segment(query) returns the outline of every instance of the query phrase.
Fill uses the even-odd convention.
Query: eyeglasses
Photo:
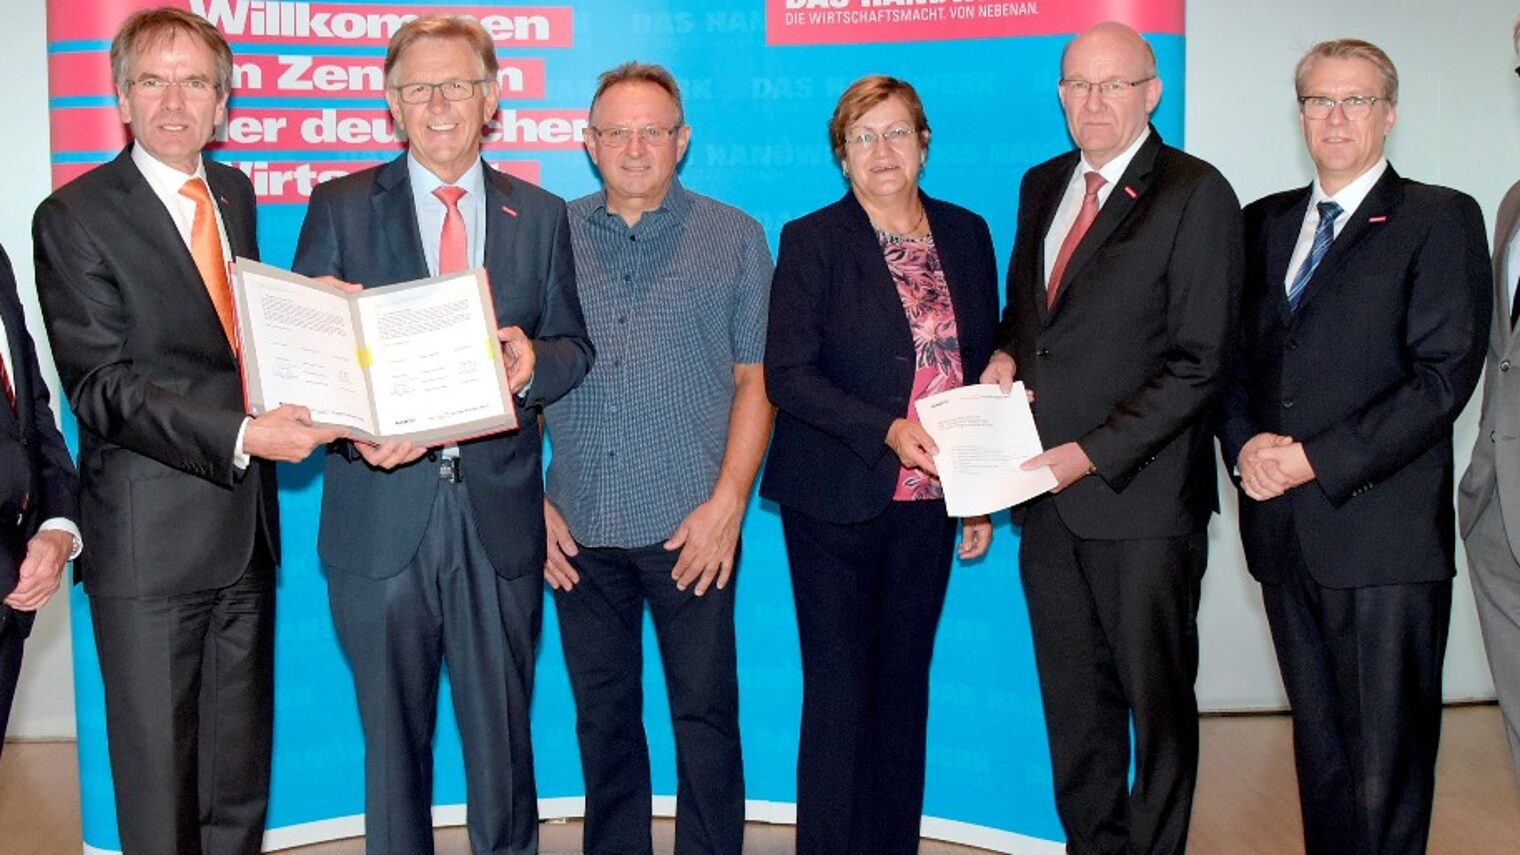
[[[171,88],[178,87],[183,98],[188,101],[211,101],[221,89],[218,85],[203,78],[192,78],[175,81],[151,76],[128,82],[128,87],[136,89],[144,98],[155,99],[164,97]]]
[[[1104,100],[1112,100],[1135,88],[1156,79],[1154,75],[1135,80],[1110,80],[1097,83],[1075,78],[1060,80],[1058,84],[1063,94],[1069,98],[1080,100],[1086,99],[1095,89]]]
[[[1298,100],[1302,114],[1307,118],[1319,120],[1328,118],[1333,112],[1336,106],[1340,106],[1346,119],[1350,121],[1355,121],[1367,118],[1377,102],[1390,100],[1379,96],[1358,96],[1345,97],[1339,100],[1321,96],[1300,96]]]
[[[392,87],[397,91],[402,102],[408,104],[424,104],[430,102],[435,91],[441,94],[445,101],[461,101],[469,99],[474,93],[476,86],[490,82],[490,78],[472,80],[453,79],[438,83],[415,82]]]
[[[636,129],[624,127],[599,128],[588,126],[597,136],[601,143],[610,148],[621,148],[627,146],[636,135],[648,147],[661,147],[668,143],[684,125],[678,123],[668,127],[650,125]]]
[[[917,130],[909,126],[896,125],[883,132],[869,131],[862,131],[846,138],[846,145],[852,145],[861,150],[872,150],[879,141],[883,141],[894,148],[907,146],[910,140],[917,139]]]

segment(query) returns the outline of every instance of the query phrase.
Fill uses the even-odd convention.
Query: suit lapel
[[[509,176],[483,162],[482,166],[485,179],[486,224],[485,229],[484,261],[499,320],[502,316],[502,303],[509,297],[508,290],[512,283],[510,273],[515,244],[519,232],[518,211],[513,201],[513,184]]]
[[[1511,243],[1520,224],[1520,208],[1511,203],[1501,207],[1497,218],[1493,259],[1495,294],[1494,304],[1496,308],[1492,324],[1491,345],[1496,352],[1506,354],[1515,339],[1510,323],[1513,301],[1511,290],[1515,285],[1515,281],[1509,279],[1507,270]],[[1510,202],[1508,195],[1505,201]]]
[[[1045,257],[1045,242],[1065,190],[1080,156],[1077,151],[1061,158],[1052,169],[1040,174],[1040,186],[1032,187],[1029,197],[1038,203],[1038,209],[1030,213],[1035,227],[1034,234],[1039,237],[1034,241],[1035,263],[1031,272],[1035,279],[1031,289],[1040,296],[1036,301],[1041,324],[1048,322],[1050,313],[1048,306],[1047,285],[1044,281]]]
[[[859,275],[853,278],[866,293],[865,297],[887,318],[902,353],[912,353],[912,335],[896,284],[887,265],[879,240],[866,212],[852,192],[847,192],[840,204],[841,222],[840,239],[849,249],[847,256],[856,264]]]
[[[235,205],[229,201],[233,195],[230,187],[221,170],[213,168],[213,164],[207,162],[206,169],[208,186],[219,210],[231,252],[234,257],[257,258],[257,249],[247,237],[253,233],[252,224],[245,221],[245,212],[241,206]]]
[[[1141,146],[1109,194],[1092,225],[1074,250],[1063,276],[1063,282],[1058,289],[1052,313],[1056,312],[1065,303],[1074,287],[1080,287],[1083,269],[1132,211],[1149,187],[1156,156],[1163,141],[1153,127],[1148,138]]]
[[[1286,279],[1288,275],[1288,267],[1300,233],[1311,194],[1310,188],[1305,188],[1293,203],[1278,211],[1268,222],[1266,240],[1266,263],[1265,284],[1270,300],[1284,323],[1290,320],[1293,313],[1287,301]]]
[[[0,322],[4,323],[9,352],[2,354],[6,361],[5,367],[13,388],[18,408],[14,413],[10,407],[0,404],[0,424],[7,433],[18,436],[22,433],[20,415],[31,394],[29,373],[21,369],[24,352],[23,324],[24,320],[20,303],[5,297],[0,299]]]
[[[420,234],[410,183],[406,159],[408,154],[403,154],[379,170],[372,192],[371,201],[372,222],[378,234],[374,249],[386,255],[386,263],[377,266],[381,269],[394,271],[394,275],[387,277],[388,282],[402,282],[428,277],[429,272]],[[387,282],[372,282],[365,285],[381,285]]]
[[[236,358],[223,332],[221,321],[184,238],[165,205],[132,160],[128,147],[110,165],[115,171],[123,214],[120,220],[127,228],[139,230],[135,239],[139,246],[156,248],[155,264],[169,265],[169,271],[158,271],[151,279],[163,288],[178,291],[181,305],[193,306],[197,318],[191,325],[193,329],[204,331],[209,339],[212,334],[230,360]]]
[[[1307,284],[1295,314],[1301,314],[1309,302],[1315,299],[1317,293],[1334,286],[1336,273],[1355,253],[1360,243],[1369,236],[1378,233],[1396,213],[1402,197],[1402,181],[1390,164],[1336,237]]]

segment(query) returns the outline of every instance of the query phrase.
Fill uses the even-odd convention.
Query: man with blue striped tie
[[[1398,177],[1383,155],[1385,139],[1396,123],[1397,72],[1383,50],[1360,40],[1339,40],[1315,45],[1299,63],[1295,77],[1302,130],[1317,173],[1312,185],[1266,197],[1246,208],[1247,258],[1241,346],[1220,432],[1224,454],[1242,492],[1240,523],[1249,569],[1259,582],[1294,720],[1294,742],[1307,853],[1424,852],[1429,826],[1441,713],[1441,677],[1454,573],[1452,424],[1476,387],[1489,320],[1491,279],[1482,214],[1470,196]]]

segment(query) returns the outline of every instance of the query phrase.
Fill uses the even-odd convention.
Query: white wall
[[[1508,182],[1520,177],[1520,80],[1515,80],[1509,32],[1517,7],[1498,0],[1279,0],[1273,3],[1201,0],[1188,4],[1187,148],[1221,168],[1244,201],[1309,180],[1311,170],[1297,132],[1290,71],[1302,51],[1320,39],[1348,36],[1367,38],[1386,49],[1402,71],[1399,117],[1389,157],[1406,176],[1459,188],[1479,199],[1489,220]],[[44,0],[6,0],[1,4],[0,111],[7,124],[0,132],[0,241],[11,255],[26,300],[32,280],[29,223],[34,207],[49,191]],[[1246,573],[1235,530],[1233,490],[1223,490],[1227,507],[1211,528],[1211,564],[1205,579],[1200,625],[1202,653],[1199,698],[1209,709],[1281,706],[1283,699],[1257,590]],[[11,736],[37,737],[73,735],[73,695],[66,602],[58,597],[42,614],[30,643],[10,730]],[[1458,579],[1446,677],[1447,696],[1459,698],[1490,695],[1491,688],[1464,568]],[[1463,466],[1475,434],[1476,401],[1458,425],[1458,466]],[[28,323],[35,337],[43,331],[32,300]]]

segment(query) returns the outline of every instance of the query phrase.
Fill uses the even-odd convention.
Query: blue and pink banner
[[[924,189],[986,216],[1003,253],[1012,246],[1018,183],[1026,168],[1071,147],[1056,91],[1061,51],[1073,33],[1101,20],[1122,19],[1149,35],[1169,86],[1154,123],[1170,142],[1182,142],[1183,0],[592,0],[554,4],[244,0],[179,0],[225,32],[236,57],[229,121],[207,155],[246,171],[259,193],[263,260],[288,266],[311,187],[322,181],[392,159],[401,151],[385,107],[381,63],[389,36],[408,18],[432,12],[473,16],[494,36],[501,59],[502,109],[482,138],[488,163],[570,199],[598,189],[597,177],[579,143],[597,73],[629,59],[663,63],[681,80],[693,140],[680,175],[686,187],[736,205],[761,220],[774,245],[783,223],[837,199],[845,190],[825,127],[839,93],[860,75],[884,71],[917,86],[934,129]],[[955,569],[937,644],[932,683],[925,835],[1011,852],[1061,852],[1043,720],[1017,563],[1018,533],[1004,518],[988,557]],[[275,763],[267,849],[363,833],[362,744],[349,669],[336,643],[315,546],[321,466],[312,461],[280,469],[285,554],[278,594]],[[776,507],[755,500],[746,521],[737,603],[742,725],[750,819],[785,823],[792,820],[802,681],[789,579]],[[53,181],[60,184],[115,156],[128,138],[117,113],[107,56],[110,38],[127,14],[161,0],[49,0]],[[583,808],[574,714],[552,603],[547,603],[533,710],[536,769],[543,817],[578,816]],[[86,597],[73,591],[75,669],[85,846],[88,853],[119,850],[104,726],[104,707]],[[674,810],[674,749],[656,642],[647,634],[645,692],[657,813]],[[444,689],[436,751],[435,816],[440,824],[462,823],[465,796],[460,746]]]

